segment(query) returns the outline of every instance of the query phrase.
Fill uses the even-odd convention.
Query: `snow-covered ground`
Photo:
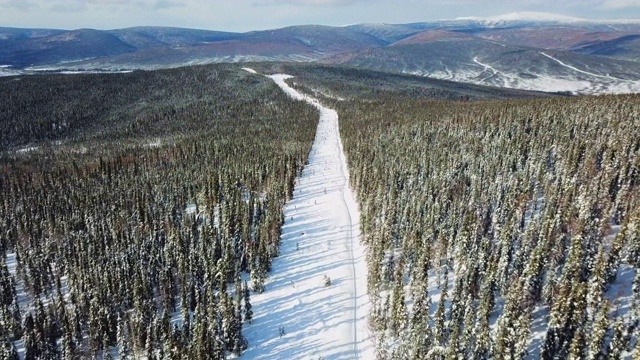
[[[300,94],[285,83],[288,75],[272,75],[272,79],[291,97],[311,103],[320,110],[320,119],[308,164],[296,182],[293,199],[286,204],[280,256],[274,260],[272,270],[266,283],[266,292],[252,295],[254,317],[253,324],[245,324],[244,333],[250,343],[242,359],[375,359],[375,349],[368,323],[370,304],[367,290],[365,252],[359,241],[359,212],[348,182],[348,172],[338,129],[338,114],[333,110],[322,106],[317,100]],[[325,276],[330,279],[330,285],[325,285]],[[285,335],[279,335],[282,328]]]

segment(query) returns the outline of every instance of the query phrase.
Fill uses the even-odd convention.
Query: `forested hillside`
[[[148,72],[141,71],[125,74],[108,74],[44,75],[0,78],[0,150],[46,141],[83,141],[88,139],[117,140],[125,139],[138,141],[142,138],[169,136],[174,137],[214,130],[209,128],[213,124],[232,119],[243,121],[263,120],[278,113],[275,106],[263,108],[269,97],[279,96],[285,101],[272,84],[248,75],[238,67],[227,65],[190,67]]]
[[[233,66],[218,65],[116,75],[43,76],[2,79],[0,101],[1,151],[0,176],[0,359],[15,359],[20,351],[25,359],[85,358],[216,359],[232,353],[239,354],[248,346],[242,334],[242,323],[252,319],[250,290],[262,291],[262,283],[278,250],[283,204],[292,194],[295,177],[307,159],[317,123],[317,110],[287,98],[270,79],[257,77]],[[241,282],[241,273],[250,273],[252,282]]]
[[[637,347],[640,304],[640,96],[605,96],[557,99],[468,102],[441,102],[425,100],[356,100],[335,102],[341,119],[341,130],[351,173],[351,182],[360,203],[363,240],[368,247],[369,291],[373,305],[371,323],[377,334],[380,357],[398,359],[491,359],[523,358],[563,359],[640,358]]]
[[[413,98],[418,99],[422,98],[459,101],[489,99],[530,98],[558,96],[559,94],[518,90],[496,87],[490,87],[404,74],[338,66],[315,64],[277,63],[254,63],[252,67],[264,73],[285,73],[296,77],[290,81],[294,87],[315,97],[323,98],[328,105],[340,99],[362,99],[385,100]]]

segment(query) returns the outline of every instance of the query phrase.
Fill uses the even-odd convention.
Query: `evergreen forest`
[[[253,320],[251,294],[262,293],[280,246],[284,204],[292,197],[296,178],[307,162],[318,122],[318,109],[303,102],[289,99],[271,79],[244,71],[238,65],[220,64],[121,74],[38,75],[0,78],[0,359],[220,359],[240,356],[249,346],[242,327]],[[640,359],[640,95],[571,96],[517,91],[338,67],[267,63],[250,65],[264,74],[283,72],[297,76],[286,82],[337,110],[351,184],[359,203],[361,240],[367,247],[368,293],[372,306],[369,321],[379,359]],[[328,277],[325,286],[337,286]]]
[[[247,346],[241,326],[252,317],[250,292],[261,291],[273,257],[278,254],[283,205],[292,194],[294,179],[306,161],[317,123],[317,111],[306,104],[290,101],[269,78],[253,76],[235,66],[217,65],[115,75],[53,75],[0,79],[0,114],[2,154],[0,165],[0,311],[0,359],[17,359],[17,348],[24,348],[24,359],[138,358],[157,359],[219,359],[231,354],[239,355]],[[247,284],[242,275],[250,273],[253,281]]]
[[[640,358],[637,346],[640,311],[640,99],[637,95],[464,102],[405,99],[336,102],[352,181],[361,209],[361,229],[367,249],[369,295],[373,304],[371,327],[375,330],[380,357],[394,359],[601,359]]]

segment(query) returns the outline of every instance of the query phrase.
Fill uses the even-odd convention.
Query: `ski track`
[[[320,111],[320,119],[308,163],[296,181],[293,197],[284,207],[285,221],[282,230],[280,256],[273,261],[272,270],[266,282],[266,290],[263,294],[251,293],[254,315],[253,324],[245,324],[244,331],[250,346],[240,358],[252,359],[375,359],[375,350],[368,324],[370,305],[367,289],[365,251],[359,240],[359,210],[349,186],[349,176],[338,127],[338,116],[335,110],[324,107],[314,98],[301,94],[287,85],[285,80],[291,76],[279,74],[270,76],[282,90],[294,99],[307,101]],[[331,285],[324,286],[324,274],[331,278]],[[284,328],[284,337],[279,334],[280,326]]]

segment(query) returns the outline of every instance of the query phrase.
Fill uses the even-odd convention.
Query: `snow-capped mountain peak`
[[[487,18],[484,20],[497,21],[538,21],[561,22],[566,22],[585,21],[586,19],[575,17],[567,16],[559,14],[548,13],[542,12],[515,12],[513,13],[505,14]]]

